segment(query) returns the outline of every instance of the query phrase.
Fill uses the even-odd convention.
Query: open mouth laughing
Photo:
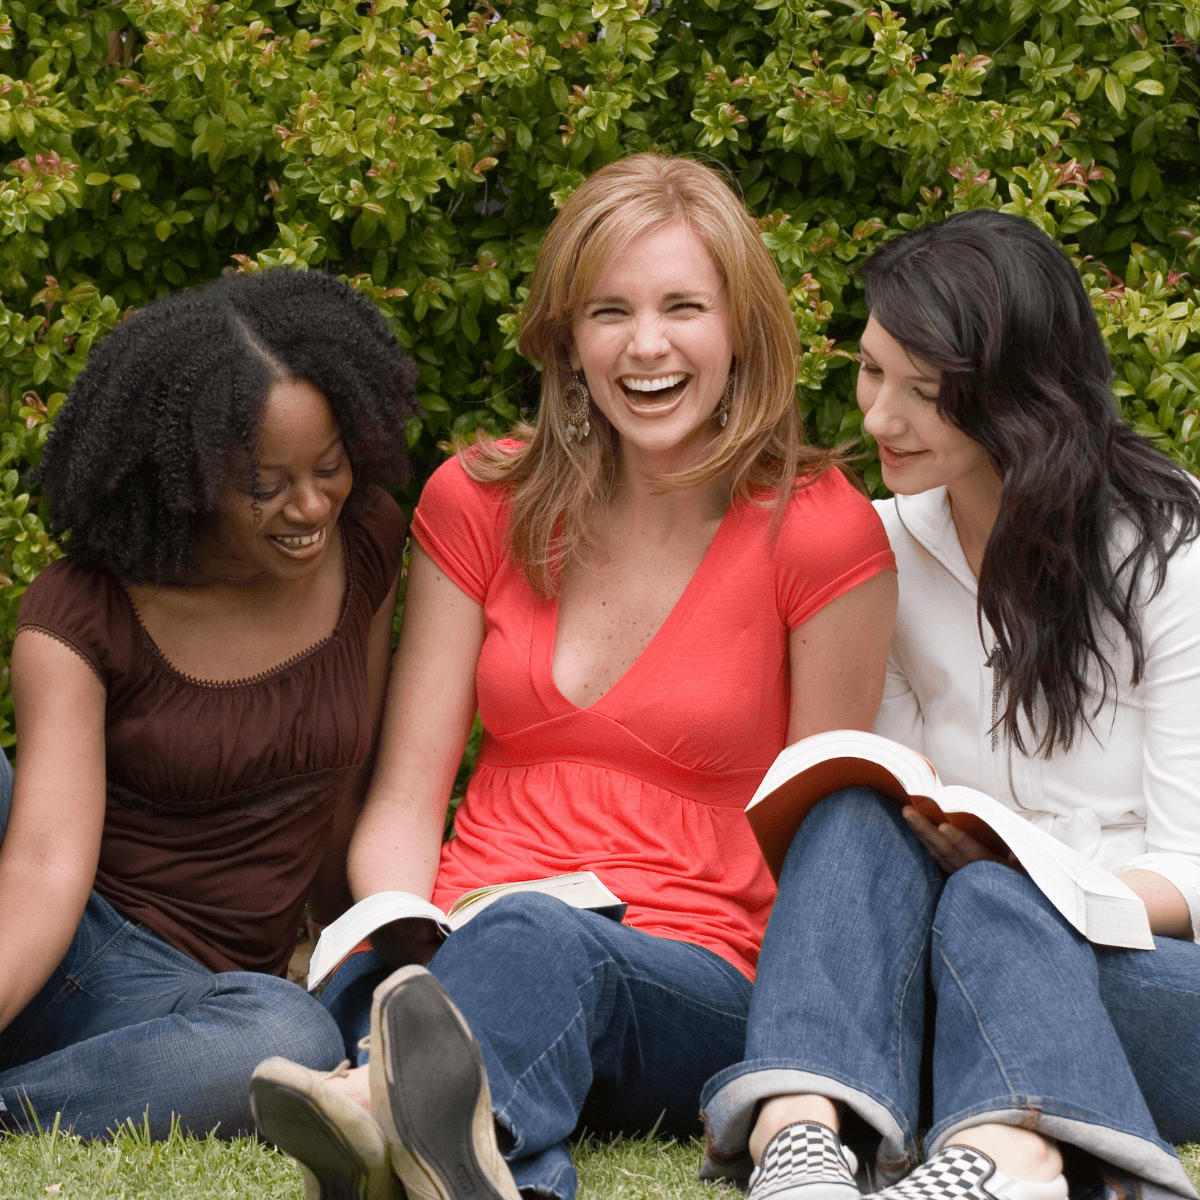
[[[632,404],[648,407],[665,404],[677,398],[684,390],[690,377],[685,373],[677,372],[665,375],[652,377],[644,376],[624,376],[619,381],[622,390]]]

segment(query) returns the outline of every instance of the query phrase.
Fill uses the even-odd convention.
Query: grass
[[[109,1141],[85,1143],[56,1129],[37,1136],[0,1136],[0,1196],[5,1200],[44,1200],[49,1197],[97,1200],[304,1200],[299,1170],[290,1158],[249,1138],[224,1143],[213,1137],[197,1140],[175,1132],[166,1141],[155,1143],[136,1127],[126,1126]],[[717,1200],[741,1196],[699,1182],[696,1177],[701,1157],[701,1144],[626,1139],[608,1144],[584,1143],[576,1147],[575,1160],[581,1177],[580,1200]]]
[[[86,1143],[55,1128],[38,1136],[0,1136],[0,1199],[5,1200],[41,1200],[47,1196],[99,1200],[303,1200],[299,1170],[290,1158],[249,1138],[224,1143],[215,1138],[195,1139],[174,1132],[165,1142],[152,1142],[144,1131],[129,1124],[108,1141]],[[741,1195],[698,1182],[701,1144],[626,1139],[606,1144],[582,1143],[574,1150],[581,1181],[580,1200],[733,1200]],[[1200,1183],[1200,1145],[1182,1146],[1180,1155],[1194,1182]]]

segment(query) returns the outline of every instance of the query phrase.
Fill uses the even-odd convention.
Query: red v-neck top
[[[751,978],[775,890],[742,811],[786,740],[790,702],[788,634],[832,600],[880,571],[896,569],[886,535],[869,502],[835,469],[795,494],[778,538],[768,536],[770,510],[750,503],[734,503],[681,598],[641,656],[598,702],[582,710],[558,692],[552,674],[558,603],[538,598],[504,550],[508,510],[503,487],[475,482],[454,458],[441,466],[426,485],[411,525],[415,538],[453,582],[484,608],[485,638],[477,670],[477,692],[485,734],[477,766],[456,819],[455,836],[443,846],[433,900],[443,908],[474,886],[591,869],[629,906],[624,922],[648,933],[706,946]]]

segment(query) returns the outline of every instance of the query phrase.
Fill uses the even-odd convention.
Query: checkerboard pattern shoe
[[[348,1062],[329,1074],[315,1071],[276,1056],[260,1063],[253,1073],[250,1086],[250,1101],[255,1120],[264,1136],[301,1163],[306,1200],[404,1200],[404,1192],[390,1165],[384,1134],[368,1112],[328,1085],[327,1080],[346,1073]]]
[[[898,1183],[873,1194],[868,1200],[1066,1200],[1068,1189],[1065,1177],[1060,1174],[1050,1182],[1036,1182],[1013,1178],[1002,1173],[988,1155],[969,1146],[949,1145]]]
[[[371,1019],[370,1081],[374,1114],[388,1141],[393,1168],[405,1187],[409,1200],[522,1200],[498,1147],[484,1062],[468,1024],[437,979],[421,966],[405,966],[383,981],[374,992]]]
[[[751,1175],[746,1200],[858,1200],[859,1192],[854,1180],[857,1163],[853,1154],[842,1145],[837,1134],[826,1125],[813,1121],[801,1121],[787,1126],[774,1136],[765,1148],[761,1162]]]

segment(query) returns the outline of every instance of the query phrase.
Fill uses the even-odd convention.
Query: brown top
[[[36,628],[63,641],[86,660],[106,687],[107,803],[95,889],[117,909],[213,971],[244,969],[284,974],[308,893],[321,860],[334,808],[368,752],[371,732],[367,703],[367,639],[371,619],[390,591],[401,561],[405,528],[399,508],[385,492],[372,486],[359,513],[341,518],[347,584],[341,615],[333,634],[272,670],[242,681],[204,682],[173,669],[142,625],[124,588],[109,572],[61,558],[39,573],[21,600],[18,628]]]

